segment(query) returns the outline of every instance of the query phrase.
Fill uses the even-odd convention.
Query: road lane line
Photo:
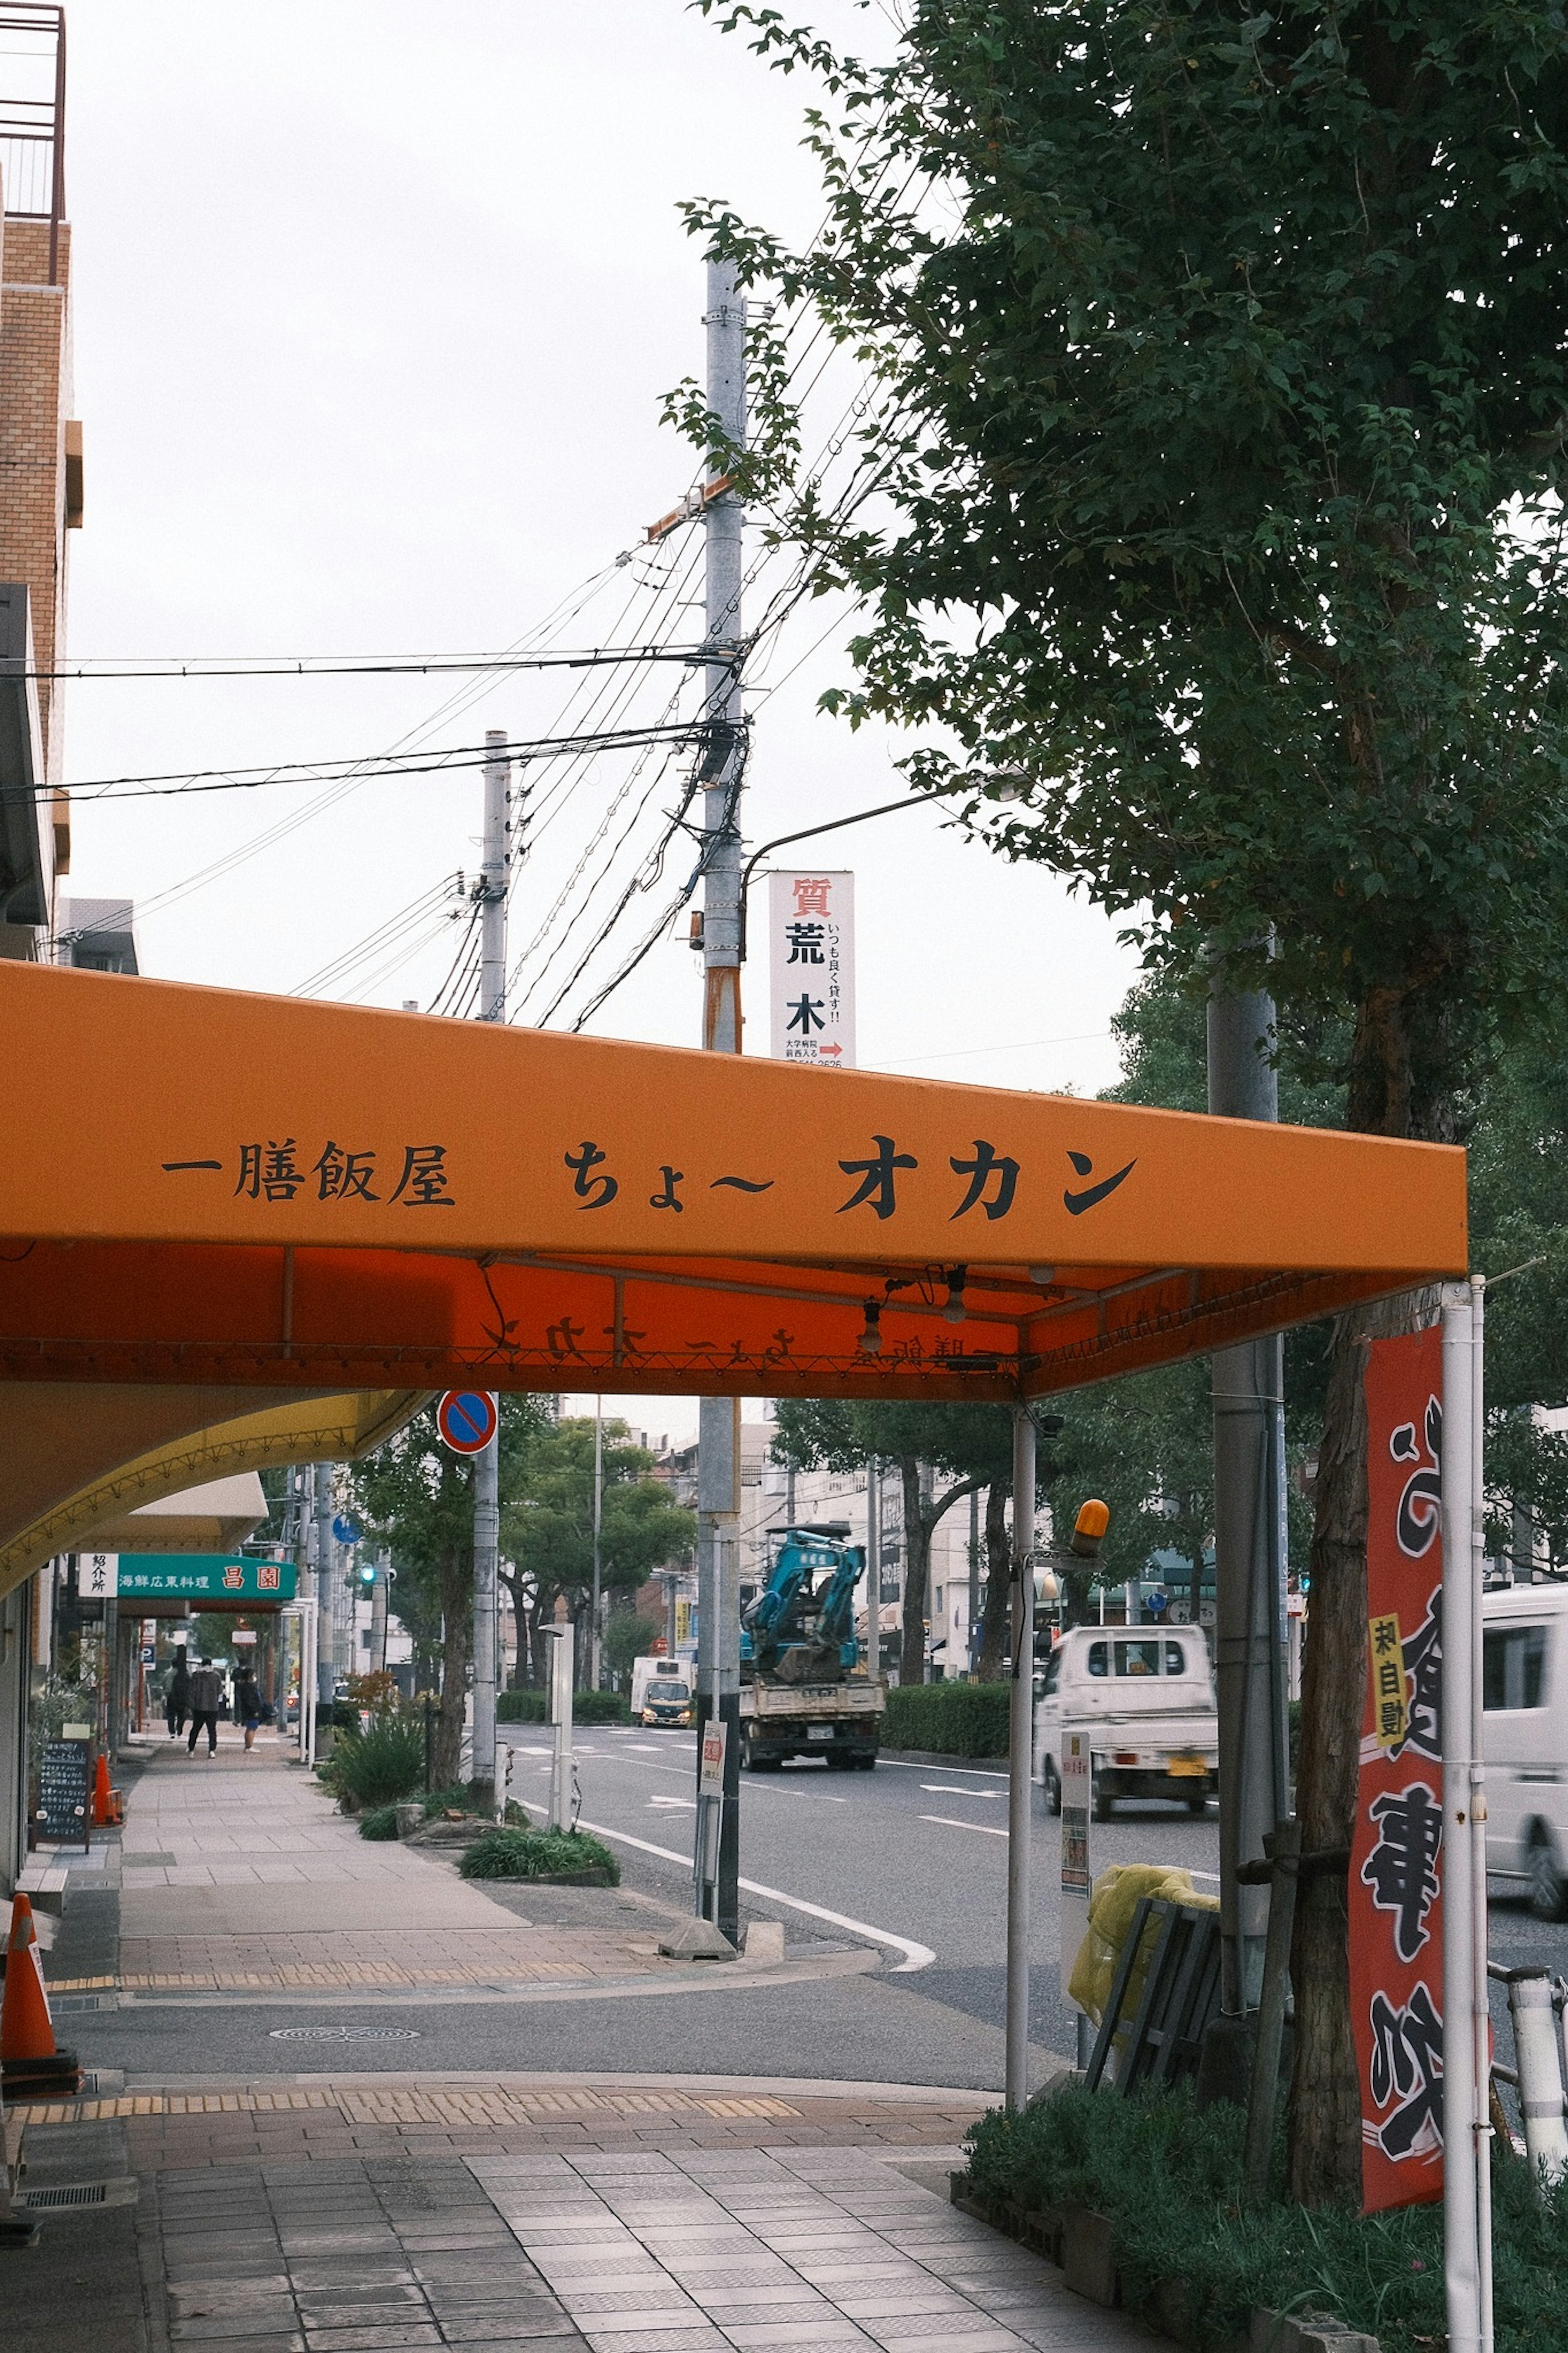
[[[921,1784],[922,1792],[932,1794],[956,1794],[990,1800],[999,1800],[1004,1793],[999,1791],[975,1790],[960,1785],[945,1784]]]
[[[931,1763],[922,1764],[879,1754],[877,1769],[931,1770],[932,1767]],[[1005,1771],[991,1768],[967,1767],[957,1762],[949,1765],[949,1770],[963,1770],[976,1777],[1006,1781],[1009,1777]]]
[[[891,1974],[912,1973],[931,1965],[937,1957],[932,1948],[743,1877],[738,1881],[740,1888],[882,1945],[905,1956],[888,1972]],[[579,1828],[690,1869],[692,1859],[625,1832],[582,1820]]]
[[[959,1828],[1005,1839],[1009,1835],[1008,1831],[987,1824],[949,1818],[922,1814],[917,1818],[921,1820],[946,1826]]]

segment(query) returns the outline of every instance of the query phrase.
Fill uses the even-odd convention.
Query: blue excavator
[[[776,1769],[791,1757],[820,1756],[830,1769],[871,1768],[875,1765],[885,1698],[879,1679],[863,1661],[855,1630],[855,1596],[865,1568],[865,1550],[847,1542],[848,1523],[828,1522],[787,1528],[774,1537],[766,1582],[742,1596],[741,1697],[742,1762],[751,1770]]]

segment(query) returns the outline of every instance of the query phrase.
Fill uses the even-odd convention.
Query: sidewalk
[[[171,1742],[146,1749],[146,1767],[132,1789],[121,1840],[72,1863],[67,1917],[80,1890],[119,1886],[119,1967],[81,1975],[49,1972],[53,1991],[142,2002],[354,2000],[373,1991],[395,2004],[440,1989],[450,1997],[571,1998],[574,1993],[661,1992],[730,1983],[779,1982],[876,1967],[878,1956],[865,1949],[702,1967],[660,1959],[657,1937],[674,1915],[640,1894],[513,1885],[490,1894],[459,1879],[451,1859],[392,1841],[365,1841],[275,1735],[263,1734],[247,1755],[238,1734],[223,1726],[216,1757]]]
[[[722,2084],[708,2079],[509,2079],[486,2090],[421,2077],[192,2090],[88,2104],[81,2121],[33,2130],[29,2173],[67,2178],[73,2141],[90,2163],[137,2174],[138,2203],[48,2218],[44,2242],[14,2276],[37,2338],[77,2353],[399,2353],[407,2348],[481,2347],[493,2353],[915,2353],[931,2345],[975,2353],[1139,2353],[1152,2342],[1141,2327],[1071,2295],[1055,2268],[951,2208],[943,2191],[963,2128],[984,2103],[971,2094],[816,2084]],[[121,2249],[113,2282],[104,2275],[110,2245]]]

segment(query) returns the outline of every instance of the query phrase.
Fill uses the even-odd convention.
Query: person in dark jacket
[[[164,1695],[166,1721],[170,1738],[177,1738],[184,1728],[189,1710],[191,1680],[187,1666],[185,1648],[181,1645],[174,1653],[174,1662],[166,1684]]]
[[[207,1736],[209,1756],[216,1754],[217,1715],[223,1689],[222,1678],[217,1667],[204,1660],[196,1666],[190,1677],[191,1725],[188,1743],[188,1753],[195,1753],[199,1735],[205,1726]]]
[[[262,1719],[263,1702],[260,1689],[252,1667],[247,1662],[237,1671],[235,1697],[236,1714],[244,1730],[244,1746],[247,1752],[252,1751],[256,1732]]]

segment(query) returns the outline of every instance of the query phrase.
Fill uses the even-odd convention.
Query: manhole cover
[[[420,2040],[420,2031],[385,2027],[299,2027],[269,2031],[269,2039],[292,2040],[340,2040],[357,2039],[378,2040]]]

